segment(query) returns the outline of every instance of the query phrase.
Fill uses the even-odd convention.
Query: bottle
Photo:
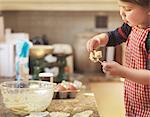
[[[29,59],[29,50],[32,45],[32,43],[30,41],[26,40],[18,40],[16,44],[16,80],[19,81],[19,80],[28,81],[29,79],[29,65],[28,67]]]

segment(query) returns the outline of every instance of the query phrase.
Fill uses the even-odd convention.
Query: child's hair
[[[119,0],[125,2],[130,2],[134,4],[136,4],[143,7],[149,7],[150,5],[150,0]]]

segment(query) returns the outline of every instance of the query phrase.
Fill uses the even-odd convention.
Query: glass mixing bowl
[[[48,107],[51,102],[53,96],[55,83],[48,82],[44,81],[30,81],[26,82],[20,81],[21,82],[15,81],[7,81],[9,82],[4,82],[0,84],[1,93],[3,98],[3,102],[7,108],[13,112],[14,113],[20,115],[25,115],[30,113],[31,112],[36,112],[43,111]]]

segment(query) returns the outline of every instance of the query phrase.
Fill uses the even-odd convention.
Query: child
[[[120,14],[124,22],[122,26],[111,32],[99,34],[95,36],[87,42],[87,47],[88,51],[92,51],[98,47],[99,45],[114,46],[121,44],[122,42],[126,42],[125,59],[125,66],[123,66],[113,61],[109,62],[104,62],[102,63],[103,69],[104,72],[108,73],[113,76],[117,76],[125,78],[124,87],[124,91],[125,113],[126,111],[125,116],[128,117],[150,117],[150,29],[149,25],[150,21],[149,18],[150,15],[149,0],[120,0],[118,1],[120,8]]]

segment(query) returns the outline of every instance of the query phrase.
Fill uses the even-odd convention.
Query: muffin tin
[[[54,91],[53,99],[68,99],[75,98],[77,94],[79,91],[79,90],[76,85],[71,82],[64,81],[62,82],[57,84]]]
[[[75,98],[77,94],[79,91],[80,90],[71,90],[73,91],[67,90],[69,91],[55,91],[53,97],[53,99],[70,99]]]
[[[75,98],[78,92],[76,91],[61,91],[59,92],[54,92],[53,99],[68,99]]]

